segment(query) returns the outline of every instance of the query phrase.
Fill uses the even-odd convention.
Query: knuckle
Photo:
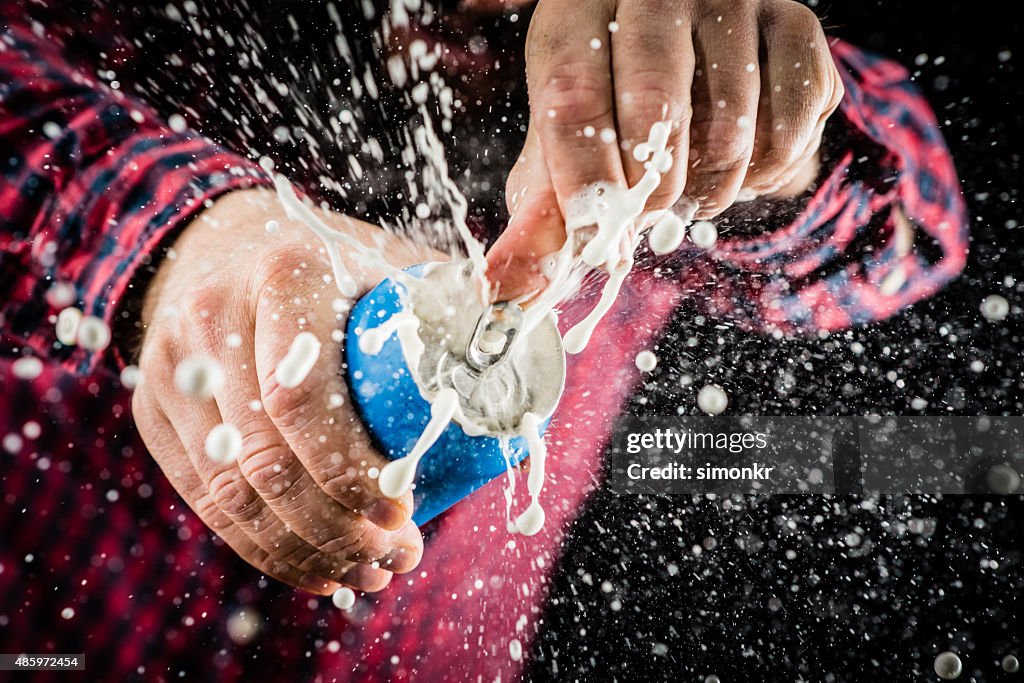
[[[370,552],[373,546],[373,536],[369,527],[369,523],[356,519],[350,522],[347,528],[339,535],[321,544],[319,549],[325,554],[354,560],[377,559],[376,555],[382,554]]]
[[[746,166],[752,150],[751,143],[747,136],[718,134],[713,132],[702,139],[701,152],[697,162],[691,165],[697,174],[720,173],[735,171]]]
[[[299,243],[291,243],[275,247],[260,256],[254,271],[254,280],[258,287],[261,300],[268,297],[273,301],[279,301],[289,296],[289,292],[294,290],[298,280],[309,267],[316,254],[309,246]]]
[[[293,489],[300,479],[296,466],[297,459],[286,457],[286,450],[277,444],[269,444],[253,448],[238,461],[245,478],[257,494],[265,501],[272,502],[294,495]]]
[[[207,351],[219,350],[224,333],[222,324],[224,315],[230,308],[227,295],[218,286],[197,288],[183,304],[182,310],[183,314],[179,317],[184,333],[181,338],[189,339],[198,348]]]
[[[252,519],[256,517],[259,511],[260,503],[260,498],[255,490],[237,469],[232,468],[218,474],[210,482],[210,496],[221,511],[233,520]]]
[[[684,101],[683,94],[666,87],[662,84],[672,81],[673,75],[662,72],[649,71],[630,75],[630,87],[621,95],[626,115],[631,121],[631,125],[646,128],[656,121],[666,120],[682,124],[688,121],[690,114],[689,107]]]
[[[369,493],[362,480],[359,469],[351,465],[343,465],[321,481],[321,487],[327,495],[336,500],[343,500],[358,501],[364,499]]]
[[[611,103],[608,97],[608,78],[586,73],[588,68],[578,63],[568,63],[555,66],[545,81],[539,84],[537,100],[539,105],[539,114],[544,120],[557,126],[581,127],[590,124],[598,124],[611,118]]]

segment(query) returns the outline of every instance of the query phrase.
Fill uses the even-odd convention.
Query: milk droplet
[[[181,133],[187,130],[187,123],[184,117],[179,114],[172,114],[168,119],[168,124],[172,131],[177,133]]]
[[[527,536],[532,536],[538,533],[543,527],[546,516],[543,508],[538,502],[534,501],[529,505],[525,511],[518,516],[515,522],[516,531],[522,535]]]
[[[681,245],[686,233],[685,224],[679,217],[672,213],[668,213],[658,219],[648,235],[648,243],[652,251],[657,254],[666,254],[674,251]]]
[[[706,249],[710,249],[716,244],[718,237],[717,229],[714,224],[709,221],[698,221],[690,226],[689,232],[690,240],[698,246]]]
[[[250,642],[255,638],[259,631],[260,625],[260,616],[250,608],[246,608],[238,610],[230,615],[226,624],[226,630],[231,641],[238,645],[244,645]]]
[[[986,483],[990,491],[999,495],[1009,495],[1014,493],[1020,488],[1021,478],[1018,472],[1013,468],[1006,464],[998,464],[991,467],[986,474]]]
[[[205,452],[211,460],[219,464],[224,464],[235,461],[241,452],[242,444],[242,437],[238,429],[232,425],[224,423],[216,426],[210,430],[205,441]]]
[[[935,659],[933,667],[936,674],[941,678],[945,680],[953,680],[958,678],[962,672],[962,663],[959,657],[953,652],[947,651],[939,654]]]
[[[645,350],[638,353],[635,358],[635,366],[643,372],[651,372],[656,368],[658,361],[658,357],[652,352],[648,350]]]
[[[139,384],[142,378],[142,373],[138,366],[134,365],[127,365],[122,370],[119,376],[122,386],[128,389],[135,389]]]
[[[265,223],[265,229],[267,233],[272,234],[278,234],[280,230],[280,225],[279,221],[271,219]]]
[[[342,610],[349,610],[354,606],[356,599],[355,593],[351,588],[345,587],[341,587],[332,594],[332,602],[335,607]]]
[[[74,307],[67,307],[61,311],[58,315],[55,326],[56,337],[64,346],[71,346],[76,344],[78,331],[83,315],[81,311]]]
[[[293,388],[302,383],[314,366],[320,354],[321,344],[315,335],[308,331],[299,333],[293,341],[286,355],[277,365],[275,375],[278,383],[284,388]]]
[[[109,328],[105,322],[101,319],[93,316],[84,316],[78,326],[77,335],[77,341],[79,345],[88,350],[93,351],[102,351],[109,345],[111,338],[111,333]]]
[[[509,650],[510,656],[513,661],[521,661],[523,654],[523,647],[521,641],[516,638],[512,638],[509,643]]]
[[[76,290],[74,286],[66,282],[55,282],[47,291],[45,296],[47,303],[56,309],[62,309],[70,306],[75,302],[76,296]]]
[[[697,399],[698,406],[701,410],[710,415],[718,415],[725,411],[728,406],[728,395],[721,387],[712,384],[704,387],[699,391]]]
[[[23,380],[34,380],[43,372],[43,363],[39,358],[33,357],[22,357],[12,363],[12,372],[16,378]]]
[[[215,393],[224,385],[224,372],[220,365],[212,359],[205,356],[197,355],[186,358],[176,366],[174,376],[175,384],[181,392],[187,395],[203,398],[211,397]]]
[[[1019,671],[1020,667],[1019,661],[1017,657],[1011,654],[1008,654],[1002,658],[1001,663],[1003,670],[1009,673],[1015,673]]]
[[[1004,320],[1009,315],[1009,303],[1002,295],[994,294],[986,297],[982,302],[980,308],[982,314],[986,319],[996,322]]]

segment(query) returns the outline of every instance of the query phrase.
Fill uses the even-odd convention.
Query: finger
[[[348,558],[363,562],[378,560],[396,572],[412,570],[422,553],[422,537],[411,519],[412,495],[408,493],[396,502],[381,495],[376,479],[370,476],[371,468],[381,469],[389,462],[372,448],[367,432],[351,408],[340,369],[342,349],[336,333],[343,324],[328,302],[328,290],[320,291],[310,283],[323,283],[322,278],[298,277],[288,254],[281,254],[281,264],[258,278],[265,283],[258,295],[255,318],[255,367],[266,414],[311,478],[314,485],[303,493],[309,504],[316,504],[351,526],[347,537],[331,543],[345,542]],[[308,373],[295,385],[283,386],[278,377],[278,364],[286,355],[300,330],[312,335],[321,343]],[[330,397],[341,397],[340,405]]]
[[[673,123],[669,141],[673,163],[646,205],[649,210],[668,208],[680,198],[685,182],[690,123],[692,111],[690,99],[695,62],[689,18],[680,10],[677,17],[665,12],[664,4],[644,0],[619,4],[616,20],[620,28],[611,35],[616,118],[618,130],[623,142],[622,160],[629,185],[634,186],[645,172],[645,162],[634,157],[635,146],[647,140],[652,125],[660,120]]]
[[[782,3],[765,13],[760,23],[765,57],[762,64],[762,80],[754,154],[744,183],[746,187],[762,189],[781,185],[785,175],[814,149],[820,139],[821,124],[831,115],[841,98],[836,97],[838,80],[820,23],[812,11],[797,3]]]
[[[140,425],[140,431],[148,448],[174,488],[203,522],[208,527],[227,543],[236,554],[263,573],[285,583],[310,592],[326,595],[339,588],[341,584],[310,573],[285,561],[276,559],[257,544],[218,507],[199,474],[187,457],[185,447],[178,439],[173,425],[141,387],[133,397],[133,414]]]
[[[215,396],[220,410],[226,421],[240,430],[244,444],[237,464],[245,478],[270,509],[293,533],[318,550],[322,555],[346,561],[374,562],[386,559],[388,565],[406,571],[413,559],[390,545],[392,540],[400,541],[415,536],[406,546],[416,546],[419,532],[405,529],[404,535],[382,533],[368,520],[343,506],[324,492],[260,405],[249,407],[261,392],[257,377],[252,329],[242,335],[242,344],[225,364],[227,380]],[[347,573],[340,575],[347,584],[351,576],[347,563],[341,562]]]
[[[684,193],[699,203],[697,218],[706,219],[717,215],[733,204],[740,189],[752,155],[760,86],[758,63],[759,38],[754,11],[749,3],[739,3],[732,11],[703,18],[699,23],[695,46],[698,64],[693,91],[693,123],[691,127],[690,161]]]
[[[375,479],[368,476],[371,468],[382,469],[389,461],[373,449],[367,431],[353,411],[341,371],[343,315],[334,311],[329,302],[335,297],[329,285],[306,272],[310,264],[310,254],[303,252],[295,253],[285,250],[274,255],[257,278],[262,284],[258,294],[255,315],[255,368],[266,413],[320,488],[347,509],[358,512],[385,529],[400,529],[412,515],[412,494],[395,501],[382,495]],[[313,335],[320,349],[312,349],[313,365],[296,386],[281,386],[276,369],[302,331]]]
[[[496,301],[527,299],[548,284],[542,268],[545,257],[555,253],[563,246],[565,239],[565,227],[549,172],[542,155],[535,126],[528,130],[526,143],[508,178],[506,185],[506,201],[510,217],[508,225],[488,253],[488,278],[497,285],[494,295]]]
[[[597,181],[621,185],[625,182],[619,148],[615,140],[614,105],[607,23],[612,19],[610,5],[583,3],[572,0],[546,0],[537,6],[527,38],[526,58],[532,125],[537,128],[540,144],[563,215],[571,198],[581,189]]]
[[[179,395],[160,402],[161,409],[167,416],[193,466],[203,480],[210,497],[227,517],[272,557],[327,578],[338,578],[350,567],[344,556],[325,556],[317,547],[303,540],[275,513],[243,474],[237,462],[217,462],[208,456],[205,448],[206,438],[212,429],[225,421],[213,400],[200,400]],[[243,434],[242,450],[255,446],[251,440],[247,443]]]

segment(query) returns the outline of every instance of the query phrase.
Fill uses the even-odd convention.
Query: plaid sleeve
[[[955,169],[930,108],[900,65],[834,39],[830,48],[847,90],[838,114],[847,142],[834,167],[800,215],[791,224],[756,238],[722,240],[706,262],[711,271],[694,272],[691,288],[708,292],[706,301],[711,312],[728,317],[747,328],[788,333],[834,330],[881,320],[934,293],[959,274],[965,266],[969,235],[966,212]]]
[[[218,194],[262,181],[257,167],[192,132],[172,130],[147,107],[124,96],[66,61],[65,56],[37,23],[30,28],[12,24],[0,28],[0,334],[0,348],[22,354],[29,353],[58,362],[74,372],[85,373],[104,365],[115,368],[126,362],[117,344],[93,352],[78,345],[64,346],[56,339],[54,319],[64,307],[73,306],[113,327],[121,305],[131,294],[133,278],[140,267],[150,262],[155,249]]]

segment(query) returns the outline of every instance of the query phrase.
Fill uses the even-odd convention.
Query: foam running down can
[[[392,461],[407,456],[431,418],[431,400],[444,388],[453,388],[459,396],[459,412],[419,461],[414,487],[414,522],[422,525],[527,457],[527,444],[520,434],[524,414],[533,412],[545,427],[560,397],[565,377],[565,353],[553,317],[546,318],[527,332],[517,328],[522,319],[514,305],[485,306],[473,295],[472,268],[465,261],[414,266],[405,272],[416,279],[407,286],[392,279],[384,280],[355,304],[348,320],[345,348],[346,372],[354,403],[377,449]],[[359,343],[370,330],[389,333],[383,343]]]

